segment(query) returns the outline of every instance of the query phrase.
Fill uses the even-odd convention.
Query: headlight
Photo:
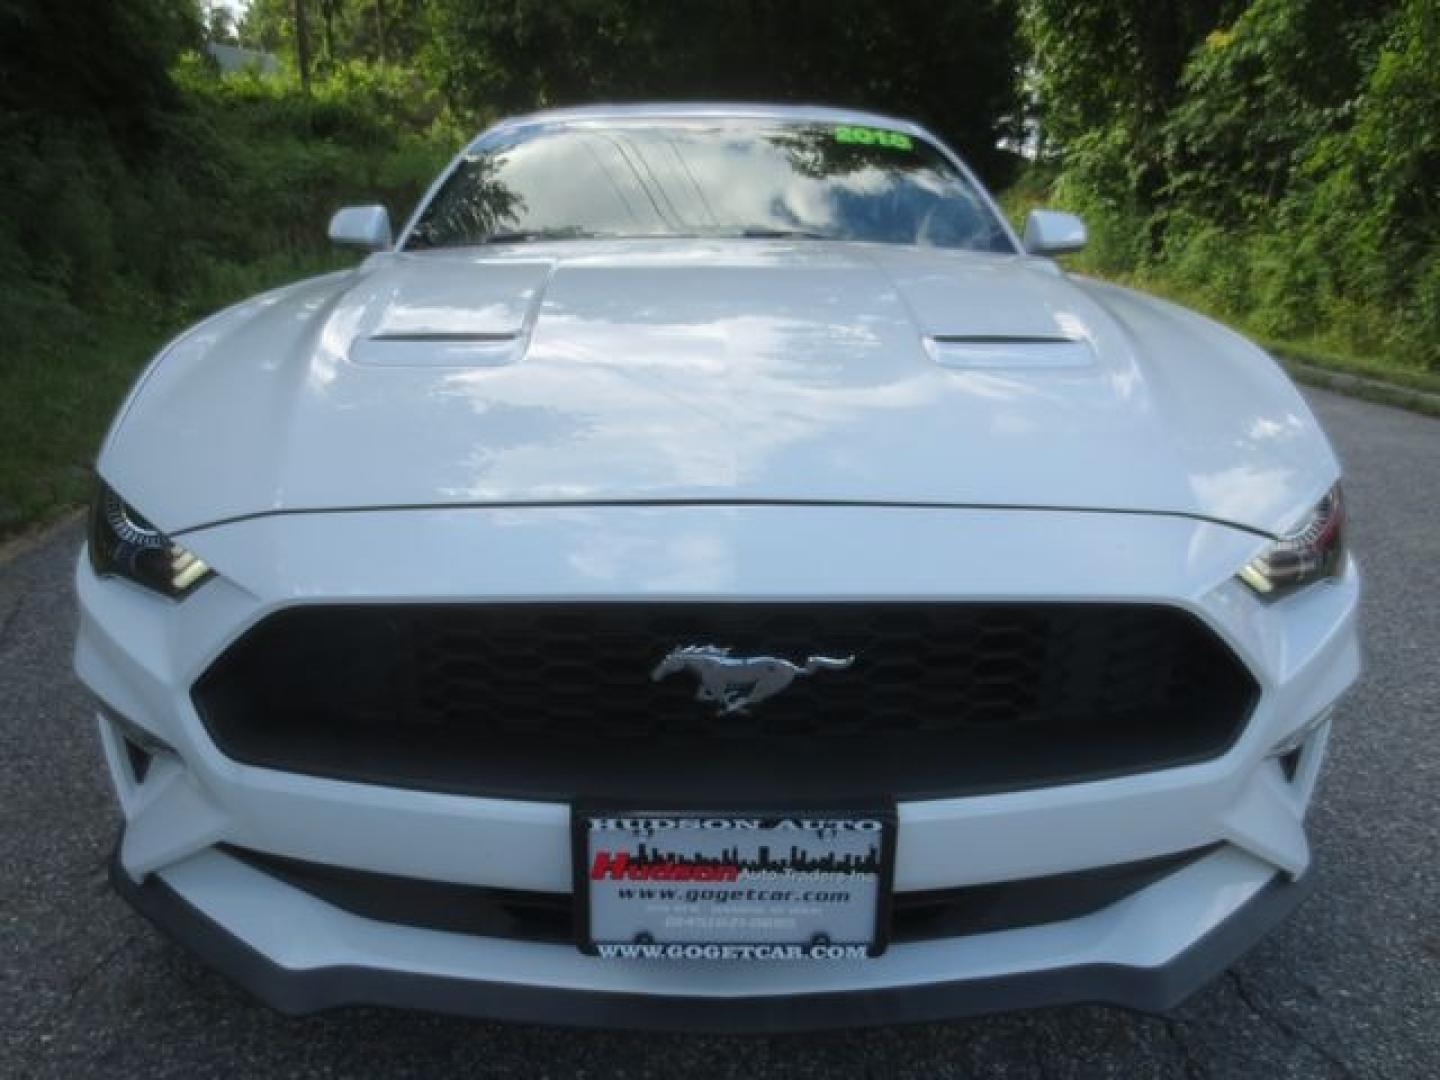
[[[1275,542],[1265,551],[1250,561],[1240,572],[1239,577],[1258,594],[1268,600],[1275,599],[1314,582],[1335,576],[1342,570],[1344,559],[1343,533],[1345,516],[1340,486],[1338,482],[1317,505],[1299,529]]]
[[[123,501],[117,494],[101,482],[91,512],[88,546],[92,565],[98,574],[122,576],[171,598],[179,599],[212,575],[210,568],[194,554],[168,538]]]

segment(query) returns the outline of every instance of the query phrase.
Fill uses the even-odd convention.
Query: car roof
[[[723,103],[719,102],[602,104],[546,110],[504,119],[493,126],[484,134],[526,126],[605,120],[753,118],[879,126],[907,132],[929,139],[934,139],[924,128],[909,120],[866,111],[809,104]]]

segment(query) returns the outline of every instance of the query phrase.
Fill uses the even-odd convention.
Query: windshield
[[[690,237],[822,239],[877,242],[1012,253],[1015,247],[980,192],[934,145],[896,130],[853,125],[705,120],[539,126],[503,132],[472,147],[425,207],[405,246],[412,249],[556,239]]]

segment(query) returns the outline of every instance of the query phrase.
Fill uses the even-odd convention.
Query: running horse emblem
[[[796,677],[824,670],[845,670],[853,664],[854,657],[810,656],[801,666],[781,658],[766,656],[734,657],[728,647],[700,645],[678,647],[670,651],[652,671],[652,681],[658,681],[680,671],[689,671],[699,679],[696,701],[716,704],[719,715],[746,714],[751,706],[774,696],[789,687]]]

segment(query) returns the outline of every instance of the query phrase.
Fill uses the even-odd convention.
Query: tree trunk
[[[294,0],[294,15],[297,65],[302,88],[308,93],[310,86],[310,70],[311,62],[309,32],[306,8],[306,0]]]
[[[387,61],[387,20],[384,0],[375,0],[375,11],[377,30],[377,47],[378,59],[383,63]]]
[[[335,53],[333,23],[335,12],[335,4],[331,2],[322,2],[323,31],[326,59],[332,69],[335,64]]]

